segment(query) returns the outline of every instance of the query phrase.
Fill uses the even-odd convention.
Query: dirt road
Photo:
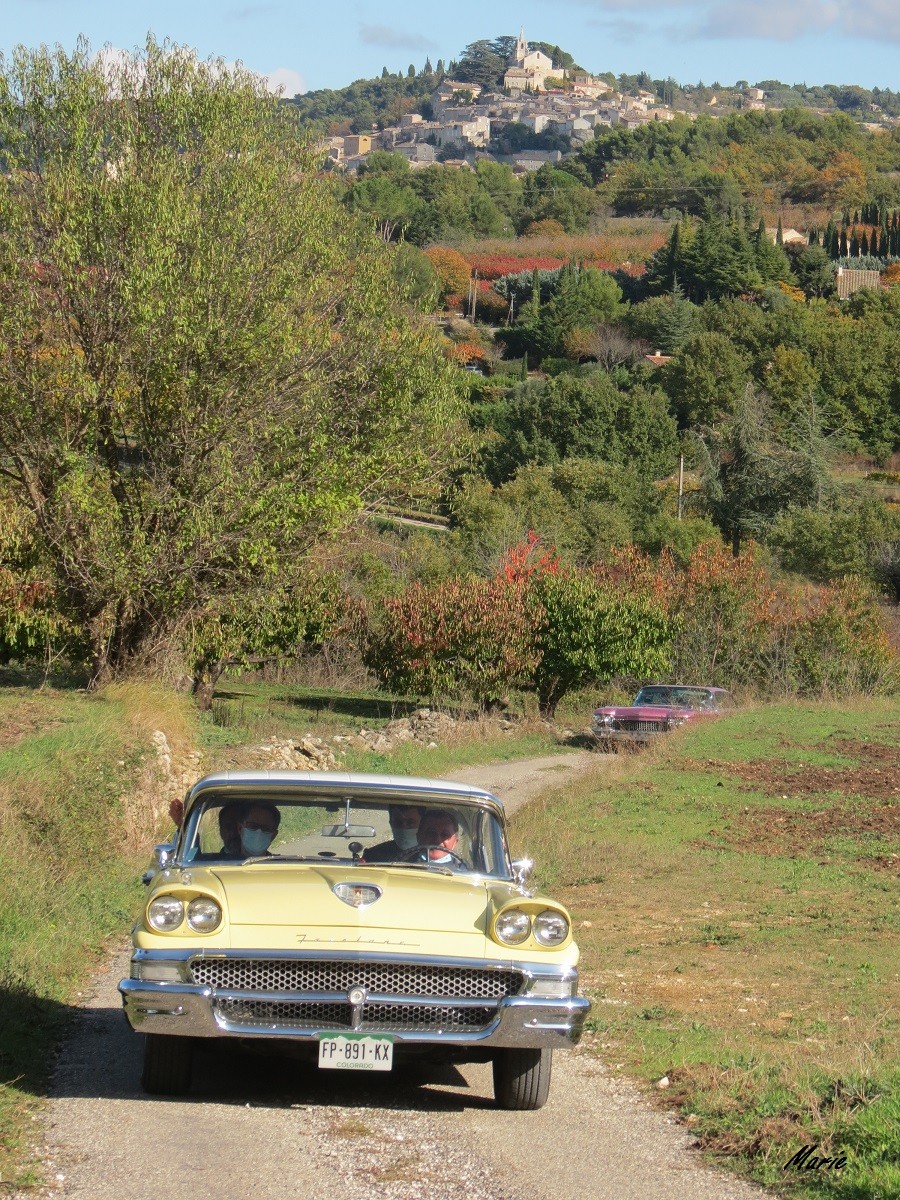
[[[202,1200],[289,1200],[293,1198],[474,1200],[759,1200],[765,1193],[704,1167],[690,1149],[690,1136],[670,1119],[649,1109],[634,1088],[609,1074],[589,1043],[578,1050],[555,1056],[553,1085],[547,1106],[534,1114],[494,1110],[489,1066],[443,1067],[431,1073],[396,1071],[388,1076],[322,1071],[284,1059],[253,1054],[223,1043],[201,1044],[191,1094],[185,1099],[149,1099],[139,1089],[141,1042],[124,1020],[115,984],[129,969],[124,947],[98,979],[60,1056],[43,1136],[42,1153],[49,1184],[39,1195],[77,1200],[147,1200],[163,1194]],[[591,755],[567,755],[455,772],[454,778],[488,787],[506,799],[510,809],[588,766]]]

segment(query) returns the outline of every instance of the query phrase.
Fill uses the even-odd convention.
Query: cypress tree
[[[849,257],[859,257],[859,240],[857,234],[856,227],[854,226],[851,232],[849,240]]]
[[[847,233],[846,227],[840,231],[839,246],[839,257],[848,257],[849,251]]]
[[[784,245],[782,222],[780,215],[779,217],[776,231],[775,244],[780,247]]]
[[[867,253],[877,256],[879,252],[878,233],[878,229],[873,227]]]
[[[869,242],[865,230],[863,230],[859,243],[859,250],[860,256],[868,256],[870,251]]]

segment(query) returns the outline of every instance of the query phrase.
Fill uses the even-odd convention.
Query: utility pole
[[[678,492],[677,511],[677,518],[679,522],[682,520],[683,510],[683,494],[684,472],[684,456],[682,453],[679,457]]]

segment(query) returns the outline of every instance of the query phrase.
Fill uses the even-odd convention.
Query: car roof
[[[341,795],[370,793],[372,797],[387,801],[432,799],[484,805],[493,808],[502,819],[505,812],[502,801],[491,793],[473,786],[446,780],[367,773],[272,770],[234,770],[210,774],[199,780],[189,791],[185,804],[186,811],[191,808],[208,792],[232,792],[245,795],[264,789],[269,795],[280,790],[309,794],[314,793],[335,792]]]

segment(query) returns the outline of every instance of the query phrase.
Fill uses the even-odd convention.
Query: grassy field
[[[159,816],[155,795],[150,735],[154,729],[165,729],[172,746],[185,745],[193,738],[193,719],[185,701],[147,686],[122,686],[93,697],[74,691],[35,690],[24,685],[0,687],[0,1193],[33,1182],[28,1141],[31,1116],[45,1094],[54,1046],[71,1012],[69,1001],[84,982],[111,937],[120,938],[129,926],[140,895],[139,878]]]
[[[208,770],[240,765],[243,747],[261,743],[271,737],[287,738],[310,732],[327,741],[333,736],[383,728],[389,721],[411,715],[420,705],[415,701],[378,692],[351,692],[265,682],[249,675],[223,682],[216,691],[211,712],[202,717],[200,735]],[[440,775],[456,766],[511,760],[565,750],[554,730],[518,711],[519,724],[513,731],[501,732],[495,722],[472,719],[474,715],[454,706],[446,710],[451,716],[464,718],[455,733],[433,749],[413,742],[401,745],[389,754],[349,749],[341,760],[348,770],[417,775]],[[591,705],[589,697],[575,696],[565,714],[582,726],[588,724]]]
[[[702,1145],[726,1164],[793,1195],[878,1200],[900,1197],[900,888],[900,702],[841,705],[789,704],[763,707],[680,734],[650,753],[620,755],[608,770],[527,808],[513,822],[514,851],[534,853],[541,867],[540,880],[569,903],[576,919],[597,1050],[608,1063],[645,1081],[655,1102],[677,1107]],[[818,1157],[844,1152],[848,1164],[840,1170],[782,1169],[797,1150],[815,1143]]]

